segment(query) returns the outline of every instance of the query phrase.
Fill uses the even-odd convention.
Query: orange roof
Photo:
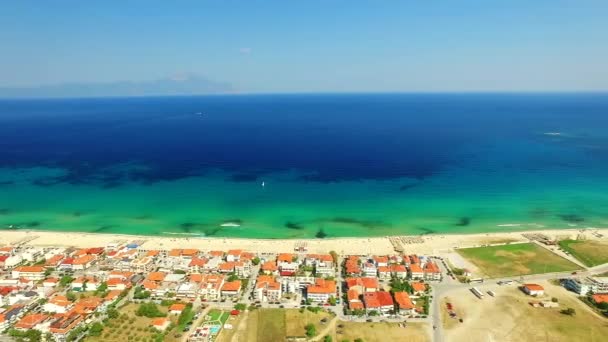
[[[405,309],[407,310],[412,309],[415,307],[410,298],[407,292],[395,292],[394,294],[395,300],[399,306],[400,309]]]
[[[19,266],[14,269],[14,271],[22,272],[35,273],[42,273],[44,272],[44,268],[41,266]]]
[[[330,280],[326,280],[321,278],[317,278],[314,285],[310,285],[306,288],[308,293],[327,294],[335,294],[336,290],[336,281]]]
[[[192,282],[201,282],[203,279],[204,275],[199,273],[189,274],[189,280]]]
[[[412,282],[411,285],[412,289],[416,292],[422,292],[426,290],[426,284],[419,282]]]
[[[413,273],[423,273],[423,271],[421,267],[417,264],[414,263],[410,264],[410,271]]]
[[[388,257],[384,256],[373,256],[373,260],[377,262],[375,263],[388,263]]]
[[[389,266],[392,273],[393,272],[395,273],[400,272],[407,272],[407,270],[405,266],[403,265],[397,264],[393,264]]]
[[[197,266],[201,267],[205,265],[207,263],[207,259],[203,258],[201,258],[193,257],[189,265],[190,267]]]
[[[46,320],[49,316],[44,314],[30,314],[26,315],[18,322],[15,325],[16,328],[29,329],[31,329],[38,324],[41,323]]]
[[[55,283],[59,282],[59,279],[58,278],[50,277],[48,278],[47,278],[43,281],[46,282],[51,283]]]
[[[186,307],[186,305],[184,304],[178,303],[174,303],[176,304],[172,304],[169,308],[169,311],[183,311]]]
[[[153,290],[158,288],[158,286],[155,282],[147,280],[145,280],[142,284],[143,288],[147,290]]]
[[[333,257],[329,254],[308,254],[306,257],[306,258],[319,260],[322,261],[329,262],[333,262]]]
[[[210,250],[209,255],[216,257],[221,257],[225,254],[224,253],[223,251],[211,251]]]
[[[0,314],[0,323],[2,323],[6,321],[6,318],[4,314]]]
[[[181,253],[181,255],[186,256],[194,256],[199,253],[199,250],[197,249],[183,249]]]
[[[351,289],[349,288],[356,286],[361,286],[365,288],[366,289],[371,288],[378,289],[379,285],[378,284],[378,279],[376,278],[362,277],[364,278],[347,278],[346,280],[347,284],[347,288]]]
[[[109,273],[109,276],[113,278],[115,277],[119,277],[130,278],[134,274],[133,272],[123,271],[113,271]]]
[[[595,302],[599,304],[600,303],[604,303],[608,302],[608,294],[595,294],[591,296]]]
[[[235,267],[236,266],[235,262],[225,262],[218,265],[218,269],[221,271],[232,271]]]
[[[364,309],[364,307],[363,302],[359,301],[352,301],[354,302],[350,302],[348,305],[351,310],[357,310]]]
[[[75,259],[74,258],[73,264],[76,265],[84,265],[89,263],[96,259],[95,258],[95,257],[96,256],[87,254],[88,255],[84,255]]]
[[[159,317],[161,318],[156,318],[152,320],[152,325],[154,326],[161,327],[165,325],[167,323],[168,319],[165,317]]]
[[[63,307],[66,307],[70,305],[71,303],[67,298],[67,297],[61,295],[57,295],[49,300],[49,303],[52,304]]]
[[[239,256],[241,255],[243,251],[240,249],[232,249],[234,250],[229,250],[227,253],[227,255],[235,256]]]
[[[242,260],[252,260],[255,256],[255,254],[250,252],[242,252],[240,258]]]
[[[146,253],[146,256],[150,257],[154,257],[158,255],[159,255],[160,251],[158,250],[151,250]]]
[[[47,260],[45,261],[45,265],[50,266],[56,266],[62,259],[63,261],[64,256],[60,254],[53,256]]]
[[[273,272],[277,270],[278,268],[276,264],[272,262],[264,262],[261,267],[262,271],[268,271]]]
[[[295,256],[294,254],[288,253],[282,253],[278,255],[277,260],[279,262],[292,262]]]
[[[164,280],[166,276],[167,275],[163,272],[152,272],[148,274],[147,280],[152,281],[159,282]]]
[[[173,257],[179,257],[181,254],[181,249],[173,249],[169,251],[168,256]]]
[[[112,286],[120,284],[130,285],[131,284],[127,281],[123,279],[119,278],[112,278],[108,280],[107,280],[106,284],[109,286]]]
[[[379,266],[377,270],[380,273],[388,273],[390,272],[390,268],[387,266]]]
[[[349,302],[356,301],[360,301],[359,296],[360,295],[358,291],[356,289],[352,288],[347,291],[347,297]]]
[[[112,290],[108,292],[108,293],[104,299],[107,301],[111,301],[117,298],[123,292],[120,290]]]
[[[236,281],[228,282],[224,283],[224,284],[221,289],[223,291],[239,291],[241,287],[241,281],[239,280],[234,280]]]
[[[544,289],[543,287],[537,284],[524,284],[524,287],[531,291],[543,291]]]
[[[366,308],[376,308],[390,306],[394,305],[393,299],[389,292],[379,291],[375,292],[364,293],[364,300]]]
[[[409,257],[411,265],[412,264],[419,264],[420,262],[420,260],[418,256],[416,255],[410,255]]]
[[[425,264],[424,271],[430,273],[439,273],[441,272],[439,268],[434,262],[430,261]]]
[[[95,310],[101,305],[103,301],[101,298],[95,297],[89,297],[80,300],[77,302],[73,311],[80,314],[86,314],[91,312]]]

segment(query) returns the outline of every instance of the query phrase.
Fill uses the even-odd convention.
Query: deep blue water
[[[597,94],[552,94],[548,95],[488,94],[479,95],[441,94],[413,95],[393,94],[371,95],[352,94],[348,95],[280,95],[102,99],[36,100],[0,101],[0,167],[18,167],[47,166],[66,168],[70,173],[62,181],[73,183],[103,183],[109,187],[128,181],[155,182],[203,174],[211,168],[220,168],[231,173],[234,181],[254,181],[267,172],[294,170],[302,171],[304,180],[327,182],[364,179],[382,179],[402,177],[425,178],[440,172],[448,165],[458,163],[463,146],[485,145],[510,139],[517,150],[517,141],[524,139],[546,139],[543,132],[563,132],[574,136],[564,144],[589,145],[588,151],[604,163],[607,151],[594,145],[605,146],[607,141],[603,131],[608,125],[608,96]],[[569,163],[578,161],[558,156],[548,156],[542,161],[531,160],[529,167],[542,167],[547,163]],[[120,169],[101,171],[126,162],[144,165],[145,169],[131,170]]]

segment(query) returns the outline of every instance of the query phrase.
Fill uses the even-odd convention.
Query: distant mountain
[[[234,88],[229,83],[213,81],[198,75],[188,74],[156,80],[136,82],[132,81],[124,81],[104,83],[70,83],[51,85],[46,85],[35,87],[0,87],[0,98],[6,98],[52,97],[111,97],[132,96],[195,95],[234,92]]]

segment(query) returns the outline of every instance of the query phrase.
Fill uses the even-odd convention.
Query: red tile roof
[[[239,291],[241,287],[241,281],[239,280],[234,280],[236,281],[228,282],[224,283],[224,284],[221,289],[223,291]]]
[[[595,294],[591,296],[595,302],[599,304],[600,303],[604,303],[608,302],[608,294]]]
[[[400,309],[406,310],[410,310],[414,308],[415,307],[410,298],[407,292],[395,292],[394,294],[395,300],[399,306]]]
[[[531,291],[544,291],[544,288],[541,286],[537,284],[524,284],[524,287]]]
[[[376,292],[364,293],[364,301],[366,308],[370,309],[383,307],[390,306],[394,305],[393,299],[390,293],[382,291],[378,291]]]

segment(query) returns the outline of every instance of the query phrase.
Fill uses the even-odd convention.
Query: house
[[[176,304],[172,304],[168,309],[170,314],[178,315],[182,313],[186,307],[186,305],[181,303],[174,303]]]
[[[240,277],[249,277],[251,269],[251,261],[247,260],[248,261],[240,261],[234,262],[234,272]]]
[[[75,313],[66,313],[66,314],[54,316],[55,320],[50,324],[49,328],[49,332],[58,340],[65,340],[71,331],[84,323],[84,318],[82,315]]]
[[[437,264],[429,260],[425,265],[423,270],[424,272],[424,279],[427,280],[431,280],[440,281],[441,279],[441,271],[437,265]]]
[[[215,301],[220,300],[221,296],[221,291],[223,284],[224,286],[225,278],[223,275],[207,274],[201,274],[199,282],[199,293],[204,300]],[[199,280],[194,278],[194,275],[191,275],[191,281]]]
[[[65,257],[59,264],[58,269],[62,271],[71,271],[73,270],[73,266],[74,258],[70,257]]]
[[[47,259],[46,259],[44,267],[47,268],[54,268],[58,267],[65,256],[62,254],[56,254],[51,257]]]
[[[235,249],[233,250],[229,250],[226,255],[226,261],[231,262],[240,261],[241,253],[242,255],[243,251],[239,249]]]
[[[348,305],[350,310],[362,310],[364,309],[364,305],[362,301],[360,299],[360,294],[356,288],[352,288],[347,291],[347,295]]]
[[[379,279],[384,280],[390,280],[391,278],[391,274],[390,267],[386,266],[379,266],[377,270]]]
[[[12,269],[12,278],[25,278],[36,281],[41,280],[45,278],[45,271],[44,267],[40,266],[20,266]]]
[[[394,295],[395,301],[399,310],[399,313],[403,315],[408,315],[415,314],[416,312],[416,308],[409,295],[407,292],[395,292]]]
[[[178,285],[176,289],[175,288],[176,297],[179,298],[189,298],[193,299],[196,298],[198,290],[199,290],[199,283],[190,281],[191,282],[184,282]],[[196,274],[199,275],[201,274]]]
[[[22,330],[28,330],[37,329],[37,326],[41,324],[47,320],[49,316],[45,314],[27,314],[17,322],[14,326],[15,329]]]
[[[242,284],[240,280],[234,280],[236,281],[226,282],[224,283],[221,288],[221,296],[226,297],[233,297],[238,296],[241,290],[241,288]]]
[[[9,321],[4,314],[0,314],[0,331],[5,331],[9,326]]]
[[[118,290],[110,290],[106,296],[105,296],[104,300],[106,303],[110,303],[115,301],[115,300],[119,298],[119,297],[122,293],[122,291]]]
[[[290,261],[289,262],[285,261],[278,262],[278,266],[279,272],[281,276],[294,276],[297,272],[300,266],[298,262],[294,262]]]
[[[110,290],[115,290],[122,291],[132,287],[132,283],[125,278],[114,277],[116,278],[110,278],[106,281],[107,289]]]
[[[4,260],[4,268],[9,269],[10,269],[22,263],[23,263],[23,258],[19,255],[10,255],[9,257]]]
[[[73,306],[73,303],[68,300],[66,296],[58,295],[51,298],[48,302],[43,305],[43,310],[46,312],[59,313],[63,314],[70,310]]]
[[[524,284],[522,288],[523,292],[524,292],[529,295],[534,296],[540,296],[544,295],[544,288],[541,286],[537,284]]]
[[[174,249],[169,252],[168,257],[171,258],[185,260],[191,260],[196,257],[197,257],[199,253],[199,249]]]
[[[96,291],[100,283],[94,276],[83,276],[78,278],[71,283],[71,287],[73,291],[79,292],[90,291]]]
[[[378,272],[378,270],[375,264],[371,262],[365,262],[363,265],[363,272],[364,276],[369,277],[376,277]]]
[[[72,269],[75,270],[85,270],[89,268],[93,265],[96,260],[96,256],[88,254],[85,254],[85,255],[78,257],[73,260]]]
[[[608,294],[593,294],[592,297],[593,301],[598,304],[603,303],[608,303]]]
[[[276,302],[280,301],[282,295],[282,291],[281,284],[277,282],[274,276],[265,275],[261,275],[257,277],[255,286],[253,294],[255,300],[266,302]]]
[[[309,285],[306,289],[306,298],[314,302],[319,303],[327,303],[330,297],[336,298],[336,281],[317,278],[314,284]]]
[[[407,277],[407,270],[405,266],[400,264],[393,264],[389,265],[390,275],[400,279],[406,279]]]
[[[420,282],[411,282],[410,284],[412,288],[414,294],[418,295],[423,293],[426,291],[427,287],[428,286],[424,283]]]
[[[264,262],[261,266],[261,270],[263,274],[270,275],[278,275],[278,268],[276,264],[276,263],[268,261],[266,262]]]
[[[378,291],[379,287],[378,280],[377,278],[362,277],[364,278],[346,278],[346,285],[349,290],[354,288],[361,294]]]
[[[160,331],[165,331],[169,326],[171,322],[168,318],[164,317],[159,317],[161,318],[157,318],[153,319],[151,325],[156,329]]]
[[[86,297],[88,298],[79,299],[75,304],[73,311],[79,314],[83,315],[87,315],[95,312],[98,308],[102,306],[103,302],[102,298],[94,297]]]
[[[597,293],[608,293],[608,277],[587,277],[583,279],[579,278],[570,278],[563,281],[563,286],[568,289],[580,295],[586,295],[590,292]]]
[[[424,277],[424,272],[422,268],[417,264],[413,263],[411,263],[409,267],[410,273],[410,278],[413,279],[423,279]]]
[[[11,256],[9,255],[0,255],[0,268],[4,269],[5,265],[5,261]]]
[[[58,286],[59,280],[58,278],[50,277],[44,280],[42,284],[44,288],[45,287],[50,288]]]
[[[189,272],[192,273],[202,273],[204,269],[204,267],[207,263],[209,261],[205,258],[201,258],[195,257],[196,258],[192,258],[188,266],[189,268]]]
[[[147,278],[146,279],[146,280],[159,283],[160,282],[164,281],[165,277],[166,277],[166,273],[162,272],[153,272],[149,273]]]
[[[388,257],[384,256],[374,256],[373,259],[374,262],[377,267],[384,267],[388,266]]]
[[[376,311],[383,314],[387,314],[394,311],[394,302],[392,297],[389,292],[381,291],[372,292],[364,293],[363,297],[363,301],[367,312]]]
[[[130,262],[130,270],[134,272],[141,273],[146,273],[152,271],[155,267],[154,261],[153,257],[145,256],[134,260]]]

